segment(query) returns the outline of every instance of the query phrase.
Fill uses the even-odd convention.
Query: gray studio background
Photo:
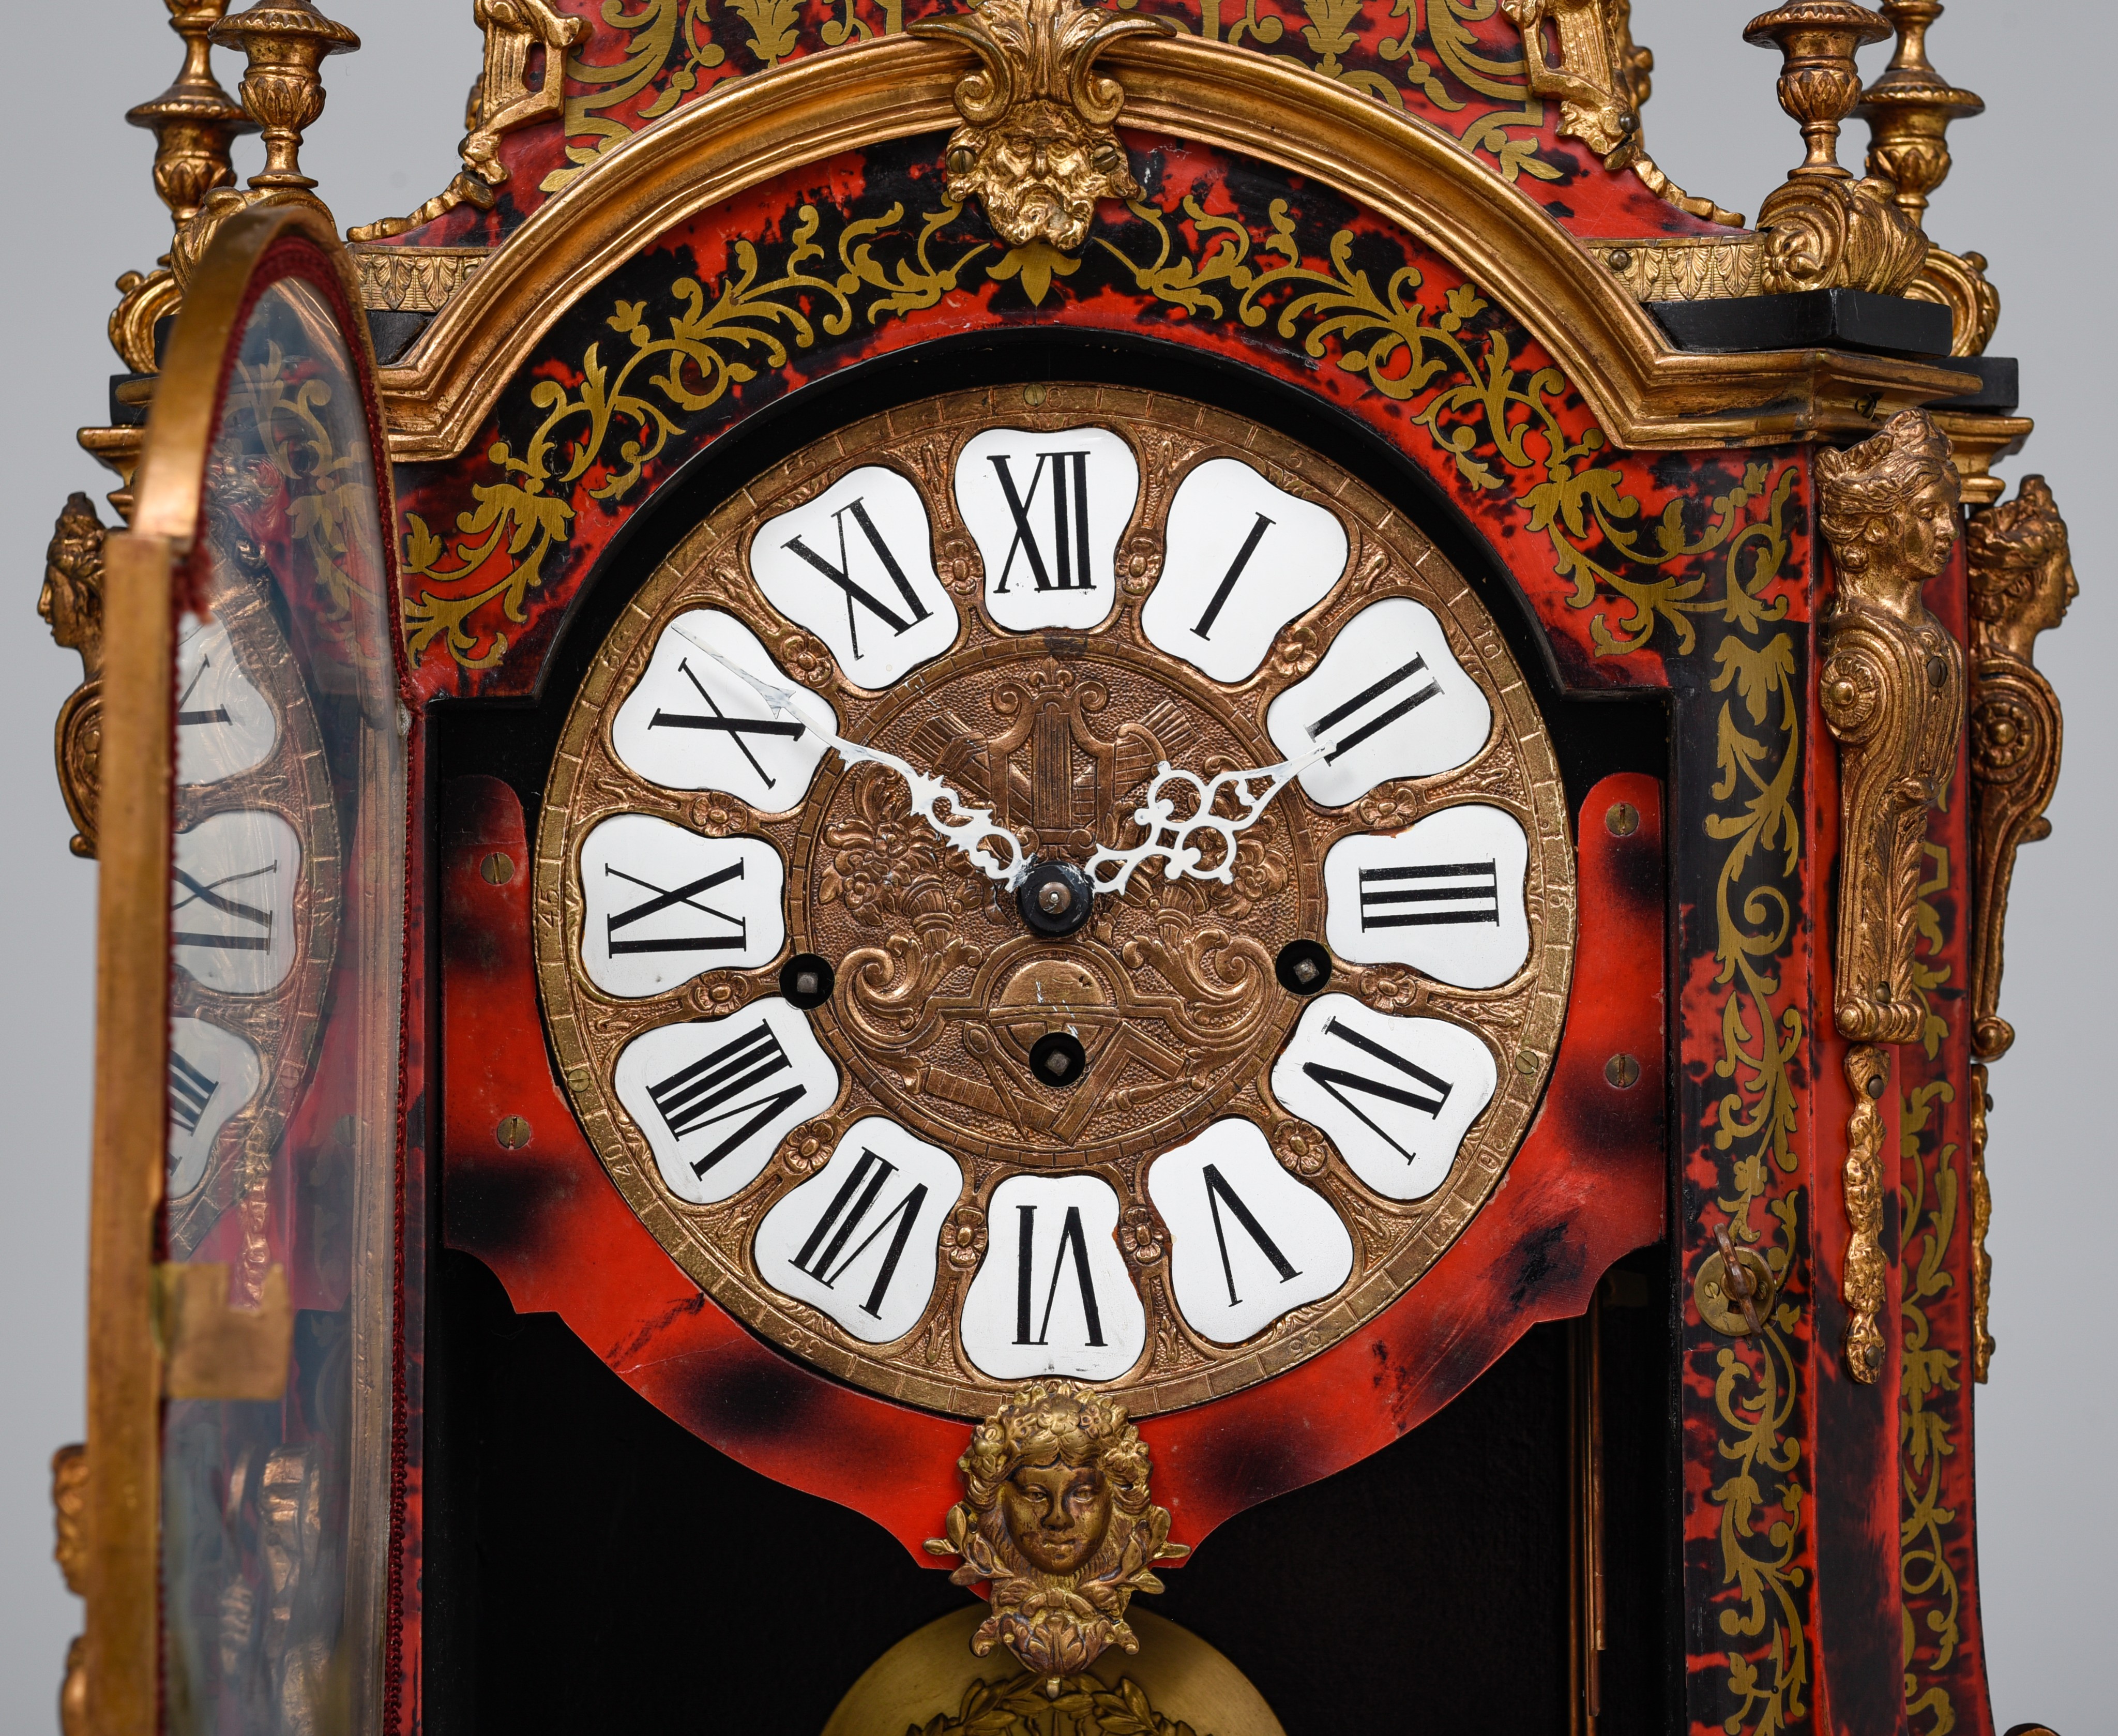
[[[2036,437],[2005,474],[2045,473],[2071,521],[2083,594],[2068,623],[2038,654],[2066,706],[2069,739],[2051,840],[2025,850],[2016,877],[2003,1010],[2020,1035],[1993,1077],[1994,1327],[2000,1347],[1976,1417],[1985,1622],[1999,1728],[2037,1719],[2071,1736],[2106,1729],[2104,1674],[2114,1544],[2109,1238],[2117,1200],[2103,1087],[2111,1081],[2112,731],[2118,694],[2102,653],[2118,619],[2118,566],[2104,515],[2112,507],[2111,273],[2118,266],[2105,183],[2112,150],[2106,81],[2118,30],[2106,0],[1954,0],[1931,39],[1936,64],[1987,100],[1988,114],[1955,129],[1956,168],[1930,213],[1929,232],[1946,247],[1986,253],[2005,301],[1995,352],[2019,356]],[[103,333],[120,271],[147,267],[167,242],[167,218],[150,189],[151,137],[122,124],[123,110],[165,86],[179,58],[156,0],[10,1],[13,169],[4,190],[12,264],[3,274],[7,511],[0,592],[0,880],[6,903],[0,936],[0,1157],[9,1230],[0,1285],[0,1729],[50,1732],[63,1652],[80,1617],[51,1562],[47,1460],[81,1432],[95,868],[71,857],[49,748],[54,713],[78,678],[76,657],[53,647],[35,613],[46,539],[69,489],[103,496],[113,480],[73,444],[76,426],[103,419],[103,381],[118,365]],[[446,183],[480,47],[469,0],[323,0],[366,46],[326,65],[330,102],[303,156],[342,225],[406,211]],[[1777,58],[1741,44],[1749,0],[1635,0],[1635,31],[1659,62],[1646,136],[1664,169],[1688,188],[1750,214],[1801,151],[1772,95]],[[1858,163],[1866,131],[1852,126],[1844,160]],[[220,76],[233,90],[241,61],[221,54]],[[239,169],[260,160],[254,138],[238,146]]]

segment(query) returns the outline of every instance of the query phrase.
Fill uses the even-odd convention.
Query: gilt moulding
[[[1923,363],[1840,351],[1713,355],[1677,352],[1643,308],[1533,200],[1478,166],[1443,134],[1297,67],[1217,43],[1176,39],[1120,42],[1105,62],[1126,87],[1128,127],[1191,139],[1316,178],[1412,234],[1460,266],[1524,322],[1578,386],[1609,437],[1630,449],[1758,443],[1872,428],[1877,418],[1914,404],[1976,390],[1976,377]],[[446,304],[405,364],[378,375],[397,462],[442,461],[466,448],[511,376],[567,309],[616,266],[687,216],[791,169],[890,140],[949,129],[958,118],[951,95],[966,63],[964,51],[897,36],[807,58],[736,84],[603,158],[541,207]]]

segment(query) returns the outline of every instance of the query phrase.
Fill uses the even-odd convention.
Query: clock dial
[[[1325,1349],[1414,1285],[1491,1193],[1527,1127],[1557,1039],[1573,952],[1573,862],[1556,764],[1526,686],[1482,605],[1413,525],[1312,453],[1240,419],[1177,400],[1066,387],[958,395],[853,427],[790,460],[699,526],[648,582],[598,655],[567,717],[537,847],[539,982],[565,1086],[618,1189],[685,1271],[752,1328],[842,1377],[955,1415],[984,1415],[1000,1388],[1041,1375],[1121,1385],[1135,1414],[1201,1401]],[[1312,762],[1268,801],[1221,795],[1196,859],[1151,855],[1118,891],[1067,877],[1098,853],[1147,845],[1150,785],[1181,792],[1292,759]],[[974,821],[1003,835],[980,856],[942,831]],[[1001,871],[1007,836],[1035,868],[1017,889]]]

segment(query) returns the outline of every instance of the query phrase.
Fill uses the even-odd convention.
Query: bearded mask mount
[[[1172,35],[1174,26],[1165,18],[1121,17],[1073,0],[987,0],[964,17],[928,21],[910,26],[911,34],[961,43],[978,55],[981,67],[960,79],[953,95],[964,123],[950,137],[946,150],[948,197],[960,205],[977,199],[996,231],[1014,248],[1039,242],[1067,252],[1084,244],[1098,198],[1138,198],[1141,192],[1112,125],[1125,99],[1118,82],[1093,72],[1094,61],[1110,44],[1129,35]]]
[[[1121,1406],[1108,1396],[1075,1382],[1052,1379],[1027,1385],[974,1431],[971,1446],[959,1462],[967,1494],[946,1516],[947,1538],[927,1541],[929,1553],[962,1558],[951,1579],[965,1586],[986,1581],[992,1613],[976,1631],[971,1649],[982,1657],[1004,1642],[1027,1669],[1046,1674],[1046,1694],[1057,1697],[1065,1678],[1081,1674],[1112,1645],[1135,1652],[1139,1643],[1124,1617],[1133,1593],[1161,1591],[1153,1566],[1189,1553],[1188,1547],[1168,1542],[1170,1514],[1149,1500],[1149,1452]]]

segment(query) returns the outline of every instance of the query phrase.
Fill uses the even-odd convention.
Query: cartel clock
[[[1555,756],[1527,686],[1483,604],[1413,523],[1319,456],[1242,419],[1158,394],[1034,385],[946,396],[857,424],[802,451],[714,512],[651,576],[598,653],[566,720],[536,846],[536,927],[540,991],[566,1088],[611,1179],[673,1259],[722,1304],[776,1344],[849,1381],[929,1409],[980,1417],[1004,1389],[1041,1375],[1122,1384],[1136,1415],[1200,1403],[1327,1349],[1416,1284],[1491,1193],[1525,1131],[1557,1044],[1574,952],[1574,860]]]

